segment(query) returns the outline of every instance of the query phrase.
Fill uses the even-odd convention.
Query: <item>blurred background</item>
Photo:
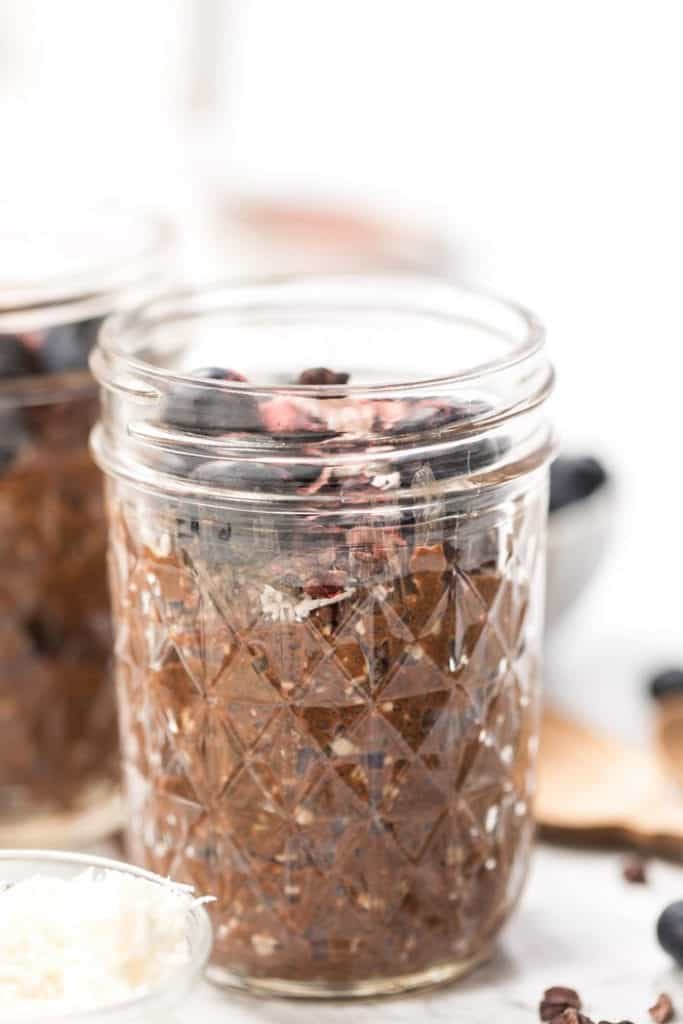
[[[680,302],[683,158],[679,135],[683,68],[680,58],[680,4],[664,0],[555,4],[534,0],[419,0],[144,0],[0,0],[0,184],[3,199],[70,191],[95,197],[106,195],[172,212],[183,232],[186,267],[196,276],[302,266],[406,266],[436,270],[527,303],[545,320],[558,377],[555,414],[564,449],[600,455],[613,475],[617,491],[604,558],[589,589],[550,633],[548,687],[558,701],[626,736],[638,735],[648,723],[633,711],[644,699],[643,681],[651,669],[683,660],[679,614],[680,378],[683,313]]]

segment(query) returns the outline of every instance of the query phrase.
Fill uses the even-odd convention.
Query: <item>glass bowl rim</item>
[[[133,1020],[138,1013],[143,1021],[145,1012],[169,1005],[168,992],[170,985],[177,990],[180,999],[195,984],[206,967],[213,943],[213,932],[210,920],[203,904],[194,904],[189,910],[198,926],[197,948],[186,963],[175,971],[171,979],[156,985],[147,992],[127,1000],[99,1007],[58,1015],[45,1016],[37,1006],[35,1016],[21,1016],[21,1024],[93,1024]],[[31,849],[8,849],[0,849],[0,873],[4,861],[24,862],[27,866],[33,864],[47,864],[100,869],[130,875],[178,891],[188,891],[188,887],[130,863],[100,856],[66,851]]]

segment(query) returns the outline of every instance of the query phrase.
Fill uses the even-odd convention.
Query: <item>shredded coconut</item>
[[[189,950],[186,937],[187,912],[193,901],[189,888],[158,884],[120,872],[87,870],[70,880],[38,875],[0,889],[0,1020],[17,1020],[29,1015],[47,1019],[52,1015],[100,1008],[144,994],[189,961]]]
[[[297,602],[292,601],[287,595],[266,583],[260,595],[261,608],[264,615],[272,621],[287,622],[302,622],[317,608],[332,605],[350,597],[354,592],[354,588],[343,590],[329,598],[305,598]]]

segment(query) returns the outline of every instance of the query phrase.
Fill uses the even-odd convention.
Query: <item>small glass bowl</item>
[[[189,953],[187,963],[174,971],[169,978],[143,995],[121,1002],[87,1010],[80,1010],[62,1015],[48,1016],[37,1007],[34,1016],[23,1015],[18,1019],[23,1024],[125,1024],[150,1024],[155,1015],[178,1006],[198,981],[205,968],[212,946],[212,930],[209,918],[203,906],[195,904],[188,910],[186,933]],[[159,885],[174,887],[172,882],[146,870],[122,862],[100,857],[54,851],[6,850],[0,852],[0,885],[22,881],[37,874],[69,880],[90,867],[98,871],[112,871],[134,876]],[[10,1024],[9,1018],[4,1018],[0,1009],[0,1024]]]

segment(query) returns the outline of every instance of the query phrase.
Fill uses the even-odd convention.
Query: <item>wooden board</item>
[[[553,837],[576,841],[616,841],[645,851],[683,859],[683,790],[656,751],[641,750],[599,733],[575,721],[556,710],[546,706],[543,714],[539,755],[539,780],[536,804],[536,813],[540,827]]]

